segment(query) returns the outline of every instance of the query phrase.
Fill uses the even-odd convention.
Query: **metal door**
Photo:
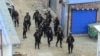
[[[97,10],[95,8],[94,10],[90,9],[86,10],[88,9],[81,10],[83,9],[76,10],[78,9],[72,9],[72,19],[71,32],[74,34],[79,34],[88,33],[88,24],[95,23],[96,21],[97,14]]]

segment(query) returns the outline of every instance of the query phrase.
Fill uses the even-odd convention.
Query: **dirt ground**
[[[39,51],[38,49],[35,49],[34,44],[34,39],[33,35],[35,31],[35,27],[34,20],[33,21],[32,16],[35,10],[38,9],[42,9],[41,4],[41,2],[37,2],[39,3],[35,2],[40,0],[12,0],[14,4],[16,10],[18,10],[20,17],[20,23],[19,27],[16,27],[16,31],[17,31],[19,38],[21,42],[21,44],[19,48],[15,48],[14,50],[15,52],[19,52],[25,55],[26,56],[96,56],[97,45],[97,41],[88,37],[84,36],[86,37],[79,36],[75,36],[75,40],[73,53],[72,54],[68,54],[67,43],[65,42],[66,38],[64,38],[63,43],[63,48],[57,47],[55,47],[56,39],[55,35],[54,38],[54,39],[51,45],[51,47],[48,47],[47,42],[47,38],[42,37],[44,38],[42,38],[42,42],[40,46],[40,47]],[[28,37],[27,39],[23,39],[22,36],[23,22],[24,17],[26,13],[26,12],[30,12],[29,13],[31,16],[31,20],[32,24],[30,29],[27,33],[27,37]]]

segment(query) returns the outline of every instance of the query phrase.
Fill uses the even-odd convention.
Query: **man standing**
[[[23,39],[28,38],[26,37],[27,27],[27,23],[25,22],[23,22]]]
[[[48,27],[46,22],[44,22],[43,25],[43,29],[44,37],[46,37],[46,32]]]
[[[59,25],[59,21],[57,16],[56,19],[54,21],[54,32],[56,36],[57,34],[56,33]]]
[[[58,43],[60,40],[60,46],[62,49],[62,44],[63,36],[63,32],[60,26],[57,31],[57,37],[56,48]]]
[[[38,19],[38,29],[43,20],[43,16],[42,18],[41,14],[39,14]]]
[[[35,19],[35,25],[37,26],[38,21],[39,11],[37,9],[33,15],[33,19]]]
[[[30,29],[31,24],[31,20],[30,22],[31,18],[28,12],[27,11],[25,18],[24,16],[24,20],[27,24],[27,29]]]
[[[47,34],[46,32],[47,36],[48,45],[50,48],[50,43],[53,39],[53,35],[51,27],[48,27]]]
[[[33,36],[35,37],[35,50],[37,45],[38,45],[38,49],[40,49],[39,45],[40,43],[40,34],[38,29]]]
[[[41,25],[40,25],[39,29],[40,37],[40,44],[41,42],[41,38],[43,34],[43,29]]]
[[[15,27],[17,26],[15,25],[19,26],[19,15],[17,11],[15,9],[12,14],[12,18],[14,21]]]
[[[46,18],[47,19],[48,19],[49,24],[52,20],[52,16],[49,10],[46,14],[45,12]]]
[[[68,48],[69,54],[71,52],[72,54],[73,46],[73,42],[75,41],[71,33],[70,33],[68,37],[66,42],[68,43]]]

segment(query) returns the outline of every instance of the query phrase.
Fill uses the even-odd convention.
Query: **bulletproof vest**
[[[28,15],[26,16],[25,17],[24,21],[29,21],[29,16]]]
[[[58,36],[61,37],[62,37],[62,31],[58,31]]]

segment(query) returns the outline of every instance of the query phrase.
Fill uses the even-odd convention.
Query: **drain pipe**
[[[69,15],[70,9],[70,5],[66,5],[68,6],[68,11],[67,22],[67,36],[68,38],[69,30]]]

